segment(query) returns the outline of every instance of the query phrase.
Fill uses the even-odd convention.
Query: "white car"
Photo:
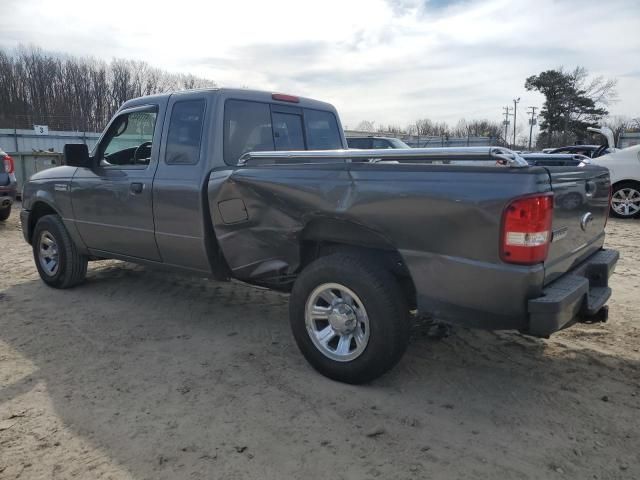
[[[620,218],[632,218],[640,216],[640,144],[622,149],[613,149],[612,152],[591,160],[592,163],[607,167],[609,169],[612,183],[611,215]],[[589,130],[599,133],[607,137],[608,145],[614,145],[613,134],[610,129],[605,127],[597,129],[589,127]]]

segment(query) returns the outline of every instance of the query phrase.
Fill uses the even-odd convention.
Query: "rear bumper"
[[[541,296],[528,301],[529,325],[524,333],[540,337],[546,337],[577,322],[596,316],[608,300],[611,294],[611,290],[608,285],[609,278],[614,270],[620,254],[616,251],[601,249],[579,265],[544,288]]]

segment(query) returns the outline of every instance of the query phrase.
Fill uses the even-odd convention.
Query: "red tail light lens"
[[[13,158],[8,155],[6,155],[3,160],[4,160],[4,165],[5,173],[12,174],[15,172],[15,166]]]
[[[273,93],[272,95],[272,99],[274,100],[293,103],[299,103],[300,101],[299,97],[287,94]]]
[[[503,216],[501,248],[500,254],[503,262],[528,265],[544,262],[547,258],[551,236],[553,204],[553,194],[545,194],[516,199],[509,204],[505,210]]]

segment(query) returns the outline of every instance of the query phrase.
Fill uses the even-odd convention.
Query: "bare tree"
[[[109,64],[92,58],[81,58],[44,52],[39,48],[21,46],[14,50],[0,49],[0,127],[19,128],[30,128],[32,124],[47,124],[53,129],[95,131],[101,130],[121,104],[130,98],[173,90],[216,86],[215,82],[190,75],[164,72],[143,62],[119,59],[112,60]]]
[[[613,132],[614,136],[615,144],[618,145],[620,140],[620,136],[624,133],[633,129],[634,124],[634,120],[628,118],[624,116],[611,116],[602,121],[602,125],[610,128]],[[635,119],[636,121],[639,119]]]
[[[415,132],[417,135],[428,136],[450,136],[450,128],[446,122],[434,122],[427,118],[415,121]]]
[[[390,134],[393,135],[403,135],[407,133],[406,129],[403,128],[397,125],[394,125],[390,124],[386,126],[380,125],[377,128],[377,132]]]
[[[374,132],[375,130],[375,121],[363,120],[356,125],[355,130],[357,131],[370,132]]]

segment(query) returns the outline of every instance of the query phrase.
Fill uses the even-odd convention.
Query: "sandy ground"
[[[639,222],[610,221],[607,244],[623,253],[614,280],[609,324],[575,327],[544,341],[504,332],[494,333],[458,329],[448,338],[437,342],[424,336],[424,328],[416,327],[411,346],[399,366],[370,386],[353,387],[333,382],[312,371],[297,350],[287,324],[287,296],[243,286],[150,271],[122,262],[92,263],[86,285],[62,292],[48,288],[37,277],[29,246],[23,243],[16,214],[0,229],[0,478],[229,479],[335,478],[578,479],[640,479],[640,273]]]

